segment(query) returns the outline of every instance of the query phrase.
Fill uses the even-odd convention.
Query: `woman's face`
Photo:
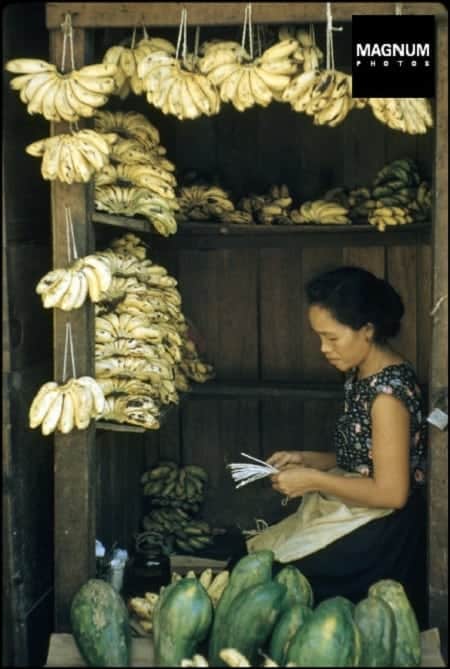
[[[315,333],[319,336],[321,344],[321,351],[330,363],[340,371],[345,372],[360,365],[367,356],[372,346],[370,337],[368,336],[372,329],[369,324],[356,331],[349,327],[337,321],[332,315],[329,310],[318,305],[311,305],[308,314],[311,326]]]

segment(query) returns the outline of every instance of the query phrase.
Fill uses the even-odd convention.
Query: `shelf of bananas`
[[[175,214],[179,209],[175,193],[176,179],[173,174],[175,167],[165,156],[166,150],[160,143],[159,131],[139,112],[106,112],[97,113],[94,120],[96,132],[107,135],[115,132],[119,137],[112,146],[109,163],[102,168],[95,176],[95,207],[99,210],[118,215],[133,216],[140,215],[148,219],[157,232],[163,236],[168,236],[175,233],[177,229]]]
[[[143,94],[143,81],[138,75],[138,66],[142,59],[148,55],[157,52],[164,52],[171,56],[175,55],[176,50],[173,44],[164,38],[155,37],[149,38],[147,36],[142,39],[133,47],[128,47],[124,45],[115,45],[109,48],[105,53],[103,57],[103,63],[108,64],[113,64],[117,66],[117,71],[114,77],[114,87],[112,94],[120,97],[123,101],[131,92],[137,96]]]
[[[330,190],[325,193],[322,200],[333,201],[347,208],[349,217],[353,223],[368,222],[379,230],[384,231],[388,225],[401,225],[414,222],[418,223],[430,220],[432,201],[432,195],[429,183],[421,179],[417,165],[413,159],[397,159],[380,169],[369,187],[356,187],[350,190],[344,187],[338,187]]]
[[[313,223],[329,225],[340,224],[348,224],[351,222],[348,214],[349,212],[348,208],[341,205],[336,202],[330,201],[323,199],[308,201],[302,204],[298,210],[292,210],[290,214],[291,221],[295,224]]]
[[[105,105],[115,86],[114,78],[118,67],[114,64],[92,64],[67,73],[60,73],[55,65],[44,60],[29,58],[20,58],[6,62],[5,69],[9,72],[19,75],[10,80],[10,87],[14,90],[20,90],[20,100],[27,105],[27,111],[30,115],[41,114],[49,121],[58,122],[63,121],[74,122],[82,118],[91,118],[97,109]]]
[[[230,198],[229,194],[219,186],[202,184],[193,184],[195,185],[181,187],[177,193],[177,199],[179,207],[179,212],[176,216],[178,221],[185,221],[190,220],[199,221],[226,220],[227,216],[235,210],[234,205]]]
[[[109,164],[112,146],[119,136],[114,133],[106,133],[102,134],[90,129],[85,129],[69,134],[60,134],[39,140],[27,146],[25,150],[30,155],[37,157],[42,157],[41,168],[41,174],[45,180],[57,180],[68,184],[89,182],[93,176]]]
[[[144,495],[149,496],[153,506],[172,507],[193,513],[197,512],[203,502],[208,478],[207,472],[201,467],[194,465],[187,465],[181,468],[175,463],[169,461],[158,463],[155,467],[145,472],[141,477]],[[143,523],[146,530],[150,528]],[[186,512],[180,515],[186,517]]]
[[[277,224],[275,225],[291,224],[290,215],[290,210],[293,200],[286,184],[279,185],[271,185],[267,192],[261,195],[251,194],[240,199],[237,205],[238,209],[250,215],[252,222],[264,225]],[[235,222],[230,220],[225,219],[226,222]]]
[[[106,396],[106,408],[103,419],[140,426],[146,429],[159,429],[162,406],[179,402],[179,392],[190,390],[190,381],[204,382],[214,376],[214,369],[200,359],[194,342],[190,339],[186,322],[181,309],[181,299],[176,280],[168,274],[165,268],[152,263],[146,256],[146,248],[138,237],[131,233],[112,242],[111,248],[96,255],[109,264],[113,276],[110,286],[101,296],[101,303],[96,306],[96,340],[95,345],[96,377]]]
[[[92,419],[97,419],[103,414],[105,406],[105,398],[101,388],[94,378],[86,376],[71,378],[65,383],[61,385],[53,381],[45,383],[39,390],[33,400],[29,410],[29,426],[33,429],[40,426],[42,434],[46,436],[55,431],[67,434],[74,429],[83,430],[88,427]]]
[[[217,89],[201,70],[199,60],[194,54],[189,54],[183,59],[178,59],[173,51],[169,52],[163,48],[146,54],[137,65],[137,75],[141,79],[143,91],[149,104],[161,110],[163,114],[176,116],[180,120],[195,119],[203,115],[210,116],[217,114],[220,110],[220,99]]]
[[[433,121],[431,104],[429,100],[425,98],[371,98],[367,101],[375,117],[384,124],[393,129],[398,130],[412,135],[421,134],[425,134],[429,128],[433,127]]]

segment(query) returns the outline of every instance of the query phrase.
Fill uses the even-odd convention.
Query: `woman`
[[[426,627],[426,607],[425,588],[426,504],[424,494],[426,447],[426,424],[420,389],[414,370],[406,360],[388,344],[388,339],[398,334],[404,309],[401,298],[389,283],[360,268],[343,267],[314,277],[306,286],[309,321],[321,344],[321,351],[333,367],[346,373],[344,414],[337,421],[335,436],[335,452],[283,451],[274,452],[267,462],[282,470],[272,477],[273,488],[291,500],[313,491],[334,496],[346,504],[393,510],[387,515],[370,521],[315,552],[294,563],[311,582],[317,603],[330,596],[343,595],[356,602],[367,596],[369,586],[381,578],[392,578],[402,582],[414,607],[421,627]],[[328,471],[336,466],[361,476],[340,476]]]

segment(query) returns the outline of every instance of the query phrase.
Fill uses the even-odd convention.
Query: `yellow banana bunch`
[[[53,270],[46,274],[37,284],[36,291],[41,297],[44,308],[58,308],[68,311],[82,307],[88,295],[93,303],[100,301],[102,292],[107,291],[112,281],[111,267],[107,261],[92,254],[75,261],[67,270],[62,268]]]
[[[106,165],[96,176],[95,182],[97,186],[101,186],[119,184],[123,186],[132,186],[146,189],[155,195],[167,200],[167,204],[175,210],[179,209],[173,184],[176,180],[171,173],[155,168],[146,163],[144,164],[138,163],[130,165],[121,163]]]
[[[113,64],[97,64],[89,65],[65,74],[58,72],[56,66],[39,59],[20,58],[6,62],[5,70],[19,75],[10,80],[11,89],[20,91],[20,98],[27,106],[27,110],[30,115],[38,113],[43,115],[47,120],[56,122],[61,121],[73,122],[83,118],[89,118],[93,116],[97,108],[105,105],[114,88],[114,77],[118,68]]]
[[[298,46],[298,41],[290,38],[277,43],[264,51],[258,58],[252,60],[247,51],[235,43],[220,43],[207,48],[199,67],[219,90],[222,102],[231,102],[236,109],[243,111],[255,105],[268,106],[273,98],[278,99],[290,81],[291,76],[297,72],[297,64],[290,58]]]
[[[344,120],[353,105],[351,94],[351,76],[344,73],[332,70],[307,70],[292,79],[282,96],[283,101],[289,102],[294,110],[313,116],[314,125],[327,125],[334,127]]]
[[[96,419],[101,416],[105,408],[105,398],[101,388],[94,378],[87,376],[72,378],[63,385],[59,385],[55,382],[48,382],[41,387],[33,400],[29,410],[29,428],[37,428],[40,424],[42,433],[45,436],[57,430],[65,435],[75,429],[83,430],[87,428],[92,418]]]
[[[34,142],[26,147],[26,152],[30,155],[38,157],[42,156],[41,173],[45,180],[58,180],[67,184],[89,182],[93,175],[109,164],[109,158],[112,144],[116,141],[118,135],[113,133],[100,134],[91,129],[85,129],[73,133],[57,135]]]
[[[121,214],[132,217],[136,215],[140,215],[147,218],[159,234],[166,237],[177,232],[177,224],[173,212],[173,205],[168,204],[168,200],[162,198],[157,196],[146,188],[126,187],[115,185],[95,187],[95,207],[101,211],[106,211],[112,214]]]
[[[140,627],[147,633],[152,630],[152,622],[154,609],[159,598],[159,594],[150,592],[146,592],[144,597],[133,597],[128,600],[128,608],[131,614],[134,614]]]
[[[116,133],[121,137],[125,139],[134,139],[139,141],[145,148],[152,149],[160,144],[160,137],[158,129],[142,114],[134,111],[130,111],[126,112],[122,111],[97,111],[94,116],[94,126],[97,131],[103,133]]]
[[[210,116],[218,113],[220,108],[220,99],[216,89],[204,74],[198,69],[196,60],[192,57],[184,63],[173,56],[161,51],[147,54],[139,63],[138,71],[148,103],[160,109],[164,114],[174,115],[180,120],[197,118],[202,115]]]
[[[130,424],[139,426],[145,429],[159,429],[158,412],[153,409],[145,408],[150,398],[143,396],[110,396],[106,398],[106,407],[102,416],[104,420]]]
[[[351,222],[348,216],[348,209],[337,203],[319,199],[319,200],[304,202],[297,213],[295,210],[291,212],[291,218],[292,222],[297,224],[306,223],[335,224],[347,224]]]
[[[370,224],[376,227],[380,231],[384,231],[388,225],[389,226],[402,225],[413,222],[413,218],[411,215],[409,208],[392,206],[390,207],[383,206],[379,207],[376,207],[369,216],[368,220]]]
[[[302,65],[304,72],[311,71],[318,69],[324,58],[324,54],[317,46],[309,33],[304,30],[299,29],[296,32],[295,36],[299,44],[298,48],[293,54],[293,59]]]
[[[370,98],[368,102],[376,118],[393,129],[413,135],[418,134],[425,134],[428,128],[433,127],[433,120],[430,101],[425,98],[391,98],[387,99],[379,98]]]
[[[111,244],[111,249],[116,252],[119,253],[129,254],[135,257],[139,260],[144,260],[146,257],[146,246],[141,239],[132,233],[127,233],[122,238],[113,240]]]
[[[180,210],[178,218],[181,220],[194,220],[203,221],[217,218],[221,219],[234,210],[234,205],[227,192],[218,186],[200,185],[184,186],[179,190],[178,197],[178,203]]]

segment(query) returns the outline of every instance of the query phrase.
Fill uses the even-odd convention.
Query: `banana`
[[[250,70],[244,66],[241,69],[241,75],[236,90],[236,92],[231,101],[237,110],[242,111],[255,105],[255,101],[252,95],[250,84]]]
[[[127,77],[130,78],[134,75],[136,68],[136,62],[134,56],[133,50],[131,49],[124,48],[120,55],[120,59],[118,64],[121,68]]]
[[[72,184],[76,179],[76,173],[75,166],[73,161],[71,148],[69,143],[62,138],[60,144],[58,166],[58,176],[59,180],[65,183]]]
[[[211,83],[216,87],[220,87],[226,79],[240,69],[240,64],[235,61],[234,62],[226,63],[220,65],[208,74],[208,78]]]
[[[64,296],[69,288],[72,280],[72,274],[71,270],[64,270],[64,274],[60,277],[58,281],[51,285],[51,287],[42,294],[42,300],[44,308],[52,308],[58,306]]]
[[[84,87],[80,82],[80,81],[72,77],[70,80],[70,83],[72,91],[75,96],[82,104],[87,106],[94,110],[97,107],[103,106],[108,100],[106,95],[93,92]]]
[[[100,417],[103,413],[105,409],[105,398],[102,389],[95,379],[89,376],[78,377],[75,381],[75,384],[78,385],[83,386],[88,389],[92,396],[93,402],[93,407],[91,411],[93,417],[96,418]]]
[[[59,391],[57,382],[50,381],[44,384],[39,390],[33,400],[29,410],[29,424],[30,428],[34,428],[40,425],[46,414],[52,402],[56,397]]]
[[[293,79],[285,89],[282,95],[283,100],[291,103],[298,99],[303,97],[307,93],[309,92],[317,81],[320,75],[318,71],[315,70],[302,73]]]
[[[185,79],[185,84],[190,95],[196,107],[201,114],[211,115],[213,108],[210,101],[210,97],[206,96],[198,81],[201,77],[193,73]]]
[[[283,92],[289,84],[290,80],[290,76],[273,73],[268,71],[262,67],[257,67],[256,71],[260,77],[269,89],[274,92]]]
[[[201,110],[197,107],[191,95],[187,82],[191,75],[187,73],[182,79],[182,83],[180,89],[180,100],[183,110],[182,114],[182,118],[194,119],[201,115]]]
[[[84,265],[81,270],[83,273],[86,279],[88,287],[89,296],[92,302],[95,303],[99,302],[101,299],[101,295],[102,291],[99,282],[97,273],[94,268],[88,265]]]
[[[78,71],[72,71],[71,78],[76,81],[89,91],[96,94],[105,95],[110,95],[114,88],[114,77],[109,77],[97,78],[87,75],[82,70]]]
[[[63,403],[61,412],[57,427],[61,433],[66,434],[73,430],[74,426],[74,408],[73,399],[71,393],[66,391],[63,395]]]
[[[43,72],[38,74],[25,75],[28,77],[28,81],[22,87],[20,95],[20,99],[25,103],[29,103],[38,90],[46,83],[49,81],[55,81],[58,75],[54,72]],[[10,83],[11,87],[16,80],[22,78],[14,78]]]
[[[83,266],[89,266],[93,268],[97,275],[99,285],[102,292],[106,292],[110,285],[112,280],[112,276],[110,268],[108,264],[103,260],[101,260],[94,255],[88,255],[83,258]]]
[[[57,70],[56,66],[43,60],[27,58],[20,58],[18,59],[11,60],[6,63],[5,68],[8,72],[19,74],[36,74],[49,71],[56,72]]]
[[[236,95],[240,80],[242,76],[243,72],[242,67],[239,65],[233,69],[232,73],[227,76],[222,82],[220,86],[220,97],[223,102],[233,102]]]
[[[84,303],[88,295],[88,284],[87,279],[84,273],[81,270],[76,273],[79,279],[80,285],[78,296],[73,305],[73,309],[77,309],[81,307]]]
[[[52,401],[46,413],[41,425],[41,431],[44,436],[46,436],[55,430],[59,421],[61,413],[63,406],[63,398],[64,396],[58,387],[56,395]]]
[[[278,43],[269,48],[264,51],[260,58],[261,62],[267,63],[284,59],[288,57],[295,52],[298,47],[298,41],[293,38],[289,38]]]
[[[79,70],[77,72],[80,76],[85,77],[91,77],[96,79],[101,78],[109,78],[114,77],[117,71],[117,65],[110,63],[102,63],[89,65],[83,67]],[[73,73],[70,74],[73,76]]]
[[[181,77],[176,77],[167,97],[168,111],[170,114],[182,119],[183,115],[183,107],[181,103],[180,97],[181,91],[183,84]]]
[[[67,95],[67,89],[68,81],[64,79],[59,82],[59,84],[55,95],[54,102],[55,112],[59,115],[60,119],[64,120],[68,122],[73,122],[80,119],[75,111],[70,104]]]
[[[67,79],[65,87],[65,93],[68,103],[72,109],[75,114],[79,117],[85,118],[89,118],[93,116],[95,112],[95,108],[90,105],[80,101],[74,91],[74,85],[77,83],[72,79]]]
[[[64,311],[69,311],[75,308],[74,306],[77,302],[79,298],[80,293],[82,289],[81,277],[79,272],[72,272],[71,281],[69,286],[66,292],[62,298],[57,305],[57,307]]]
[[[76,139],[72,137],[68,141],[71,146],[72,160],[74,165],[76,176],[76,181],[86,183],[90,181],[95,171],[93,167],[89,162],[83,155],[79,150],[77,144]]]
[[[87,428],[91,419],[94,400],[92,394],[88,388],[83,385],[73,383],[70,388],[69,391],[72,395],[74,407],[74,422],[77,429],[82,430]]]
[[[257,104],[264,107],[268,106],[272,100],[272,91],[266,84],[259,75],[256,68],[252,68],[250,72],[250,87],[254,98]]]
[[[49,90],[55,85],[55,79],[50,78],[41,85],[36,91],[30,99],[30,101],[27,106],[27,110],[30,115],[33,115],[37,113],[42,114],[43,112],[43,105],[44,99]]]
[[[56,96],[60,87],[62,83],[59,79],[56,79],[45,95],[42,106],[42,111],[43,115],[46,120],[53,121],[57,122],[62,120],[59,114],[56,110],[55,103]]]
[[[38,294],[44,294],[50,289],[56,286],[64,275],[68,272],[66,269],[59,268],[49,272],[41,278],[36,286],[35,292]]]

